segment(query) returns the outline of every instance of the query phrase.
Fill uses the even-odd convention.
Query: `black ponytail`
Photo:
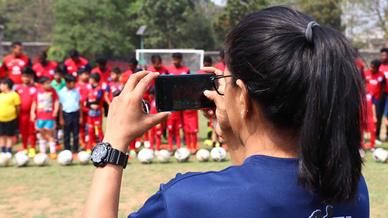
[[[342,202],[352,200],[357,192],[358,184],[361,174],[362,160],[359,154],[362,136],[361,129],[364,97],[362,79],[354,63],[355,55],[348,42],[340,32],[325,26],[313,25],[309,37],[306,37],[306,29],[313,19],[295,10],[284,7],[272,7],[248,16],[228,34],[226,41],[226,61],[228,68],[235,77],[244,81],[252,98],[261,106],[265,117],[278,128],[292,130],[299,139],[300,156],[299,171],[299,183],[321,198],[324,203],[331,203]]]

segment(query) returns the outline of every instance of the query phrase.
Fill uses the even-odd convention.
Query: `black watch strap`
[[[125,169],[127,165],[128,159],[128,155],[116,149],[112,148],[110,148],[110,151],[107,157],[106,163],[108,163],[121,166]]]

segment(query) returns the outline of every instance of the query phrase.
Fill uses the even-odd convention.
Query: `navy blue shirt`
[[[354,202],[344,204],[328,205],[322,204],[318,197],[312,194],[297,183],[298,173],[298,159],[288,158],[279,158],[257,155],[247,158],[241,166],[233,166],[217,172],[179,174],[172,180],[166,184],[160,186],[160,190],[148,200],[139,211],[128,216],[130,218],[149,218],[153,217],[164,218],[188,218],[192,217],[211,218],[222,218],[275,217],[321,218],[326,217],[360,218],[369,217],[369,200],[367,187],[364,178],[360,178],[358,193]]]

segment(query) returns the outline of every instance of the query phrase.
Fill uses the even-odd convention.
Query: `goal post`
[[[183,65],[188,66],[191,72],[191,73],[195,73],[199,71],[203,66],[204,52],[204,50],[190,49],[136,49],[136,59],[140,61],[138,62],[142,65],[148,66],[151,65],[151,56],[154,55],[159,55],[161,56],[163,65],[168,66],[172,64],[172,57],[171,57],[173,53],[181,53],[183,57]]]

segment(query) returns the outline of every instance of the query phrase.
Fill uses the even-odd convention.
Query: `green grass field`
[[[76,163],[68,167],[59,166],[55,161],[51,161],[49,166],[43,167],[36,167],[32,164],[27,167],[19,168],[12,166],[4,168],[0,168],[0,217],[4,218],[13,217],[22,217],[26,218],[31,217],[37,218],[52,217],[79,217],[87,196],[93,173],[94,167],[91,165],[83,166]],[[119,217],[125,217],[128,213],[141,207],[145,200],[158,189],[160,183],[165,183],[175,176],[177,172],[200,171],[217,170],[222,169],[230,165],[230,162],[224,162],[218,163],[214,162],[200,163],[192,157],[190,162],[186,163],[176,163],[175,161],[165,164],[156,163],[144,165],[136,161],[131,161],[124,173],[120,202],[120,210]],[[371,153],[367,153],[363,173],[366,178],[370,195],[371,213],[371,217],[378,218],[388,218],[388,189],[386,183],[388,180],[388,164],[383,164],[374,162],[371,157]],[[202,130],[205,124],[201,122]],[[388,144],[383,146],[388,149]]]

